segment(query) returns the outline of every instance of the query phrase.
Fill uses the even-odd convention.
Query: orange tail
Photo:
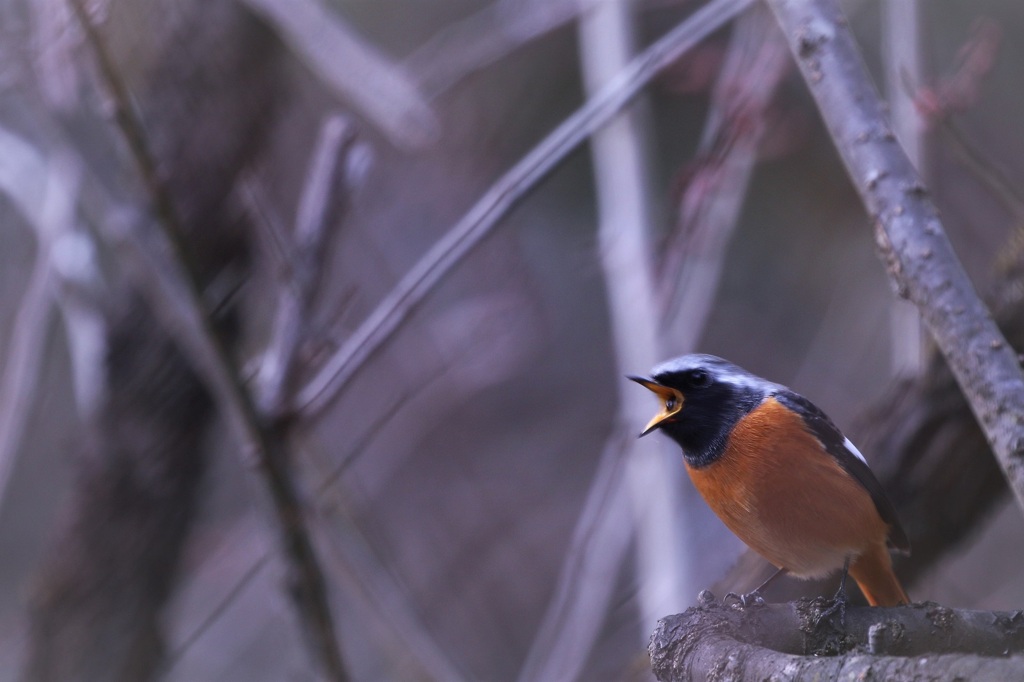
[[[891,560],[887,548],[882,542],[866,550],[850,565],[850,574],[857,583],[870,605],[875,606],[894,606],[910,603],[909,599],[892,569]]]

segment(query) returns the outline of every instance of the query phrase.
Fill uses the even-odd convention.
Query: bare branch
[[[188,270],[180,243],[183,231],[169,192],[158,173],[140,121],[133,110],[128,91],[82,1],[69,0],[97,58],[101,78],[115,105],[115,120],[130,149],[156,209],[159,229],[144,222],[113,218],[104,224],[104,236],[119,254],[126,271],[209,388],[244,454],[254,454],[273,502],[286,561],[291,571],[291,594],[312,652],[326,675],[339,682],[348,679],[337,641],[323,574],[288,465],[282,437],[263,420],[233,367],[227,352],[206,311],[194,274]]]
[[[1024,413],[1024,378],[1017,355],[996,326],[958,260],[946,235],[935,207],[916,172],[888,126],[881,101],[870,80],[847,23],[834,2],[827,0],[769,0],[855,185],[871,217],[876,221],[876,238],[890,276],[900,295],[917,305],[928,328],[965,393],[1020,504],[1024,508],[1024,427],[1018,416]]]
[[[663,619],[651,639],[650,650],[655,675],[663,682],[679,682],[696,679],[774,679],[783,671],[788,680],[855,679],[946,679],[997,680],[1018,679],[1024,670],[1024,629],[1019,627],[1022,613],[956,610],[929,603],[893,608],[864,607],[847,609],[843,629],[837,629],[828,618],[821,618],[822,611],[830,602],[820,599],[742,609],[726,607],[705,592],[703,605]]]
[[[69,230],[75,219],[80,173],[78,165],[68,157],[58,156],[51,161],[45,181],[45,193],[39,216],[29,216],[36,218],[37,251],[35,264],[17,313],[0,381],[0,505],[4,497],[39,380],[46,336],[52,316],[55,278],[53,271],[53,246],[58,237]]]
[[[440,124],[433,110],[406,75],[401,67],[391,63],[344,22],[337,12],[331,10],[320,0],[243,0],[248,7],[271,23],[290,47],[322,81],[381,131],[398,147],[409,149],[422,148],[435,142],[440,133]]]
[[[283,416],[290,402],[292,383],[299,365],[297,354],[302,340],[306,337],[306,318],[322,273],[330,224],[330,205],[340,203],[336,192],[338,176],[343,174],[345,150],[354,139],[350,124],[341,116],[333,115],[322,124],[297,214],[288,280],[281,288],[271,339],[261,366],[259,379],[260,395],[258,401],[263,414],[272,418]]]
[[[504,215],[594,131],[603,125],[634,97],[660,71],[751,4],[754,0],[715,0],[703,7],[632,61],[621,74],[560,125],[499,179],[477,202],[403,277],[299,394],[296,407],[309,417],[317,414],[330,404],[363,363],[389,339],[430,291],[449,273],[452,268],[495,227]]]

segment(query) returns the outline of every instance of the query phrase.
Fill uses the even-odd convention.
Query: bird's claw
[[[766,603],[759,591],[755,590],[742,595],[731,592],[725,595],[723,599],[723,603],[727,603],[730,598],[736,601],[733,607],[746,608],[754,606],[764,606]]]
[[[830,605],[819,614],[816,620],[816,624],[819,624],[825,620],[830,618],[837,613],[839,614],[839,622],[840,628],[845,628],[845,614],[848,601],[845,591],[842,587],[834,596]]]

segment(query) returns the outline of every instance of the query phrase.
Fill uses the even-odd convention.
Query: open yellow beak
[[[643,437],[659,427],[665,422],[674,418],[683,409],[684,398],[681,392],[673,388],[667,387],[647,379],[629,375],[627,378],[643,386],[653,392],[660,398],[662,405],[661,411],[651,419],[639,436]]]

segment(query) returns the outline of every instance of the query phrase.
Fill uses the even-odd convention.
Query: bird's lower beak
[[[642,437],[657,429],[664,423],[674,418],[682,410],[684,399],[682,395],[678,390],[657,383],[645,378],[633,376],[628,376],[627,378],[643,386],[653,392],[662,400],[662,410],[649,421],[638,437]]]

